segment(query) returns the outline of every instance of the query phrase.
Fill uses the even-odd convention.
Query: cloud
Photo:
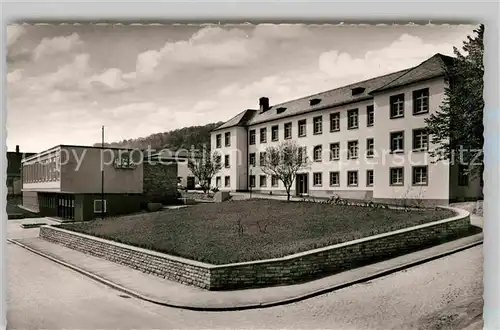
[[[15,25],[8,25],[7,28],[7,32],[8,46],[10,46],[14,44],[22,35],[26,33],[26,29],[22,26],[13,24]]]
[[[130,86],[125,80],[123,72],[117,68],[110,68],[100,74],[92,76],[87,80],[91,83],[97,83],[106,88],[110,90],[117,91],[126,89]]]
[[[322,53],[319,57],[319,69],[333,77],[341,79],[351,77],[351,83],[359,79],[363,79],[401,70],[417,65],[436,53],[452,54],[455,43],[445,43],[436,45],[432,44],[427,44],[419,37],[407,34],[403,34],[396,40],[386,47],[376,50],[366,52],[365,57],[356,58],[347,53],[340,52],[336,50]]]
[[[54,55],[60,53],[66,53],[71,51],[75,49],[79,46],[83,44],[83,42],[80,37],[76,32],[68,36],[59,36],[51,38],[43,38],[33,51],[33,59],[36,61],[40,60],[42,57]]]
[[[193,106],[191,111],[197,113],[204,113],[208,111],[213,110],[219,105],[219,103],[211,100],[201,100],[203,101],[199,101]]]

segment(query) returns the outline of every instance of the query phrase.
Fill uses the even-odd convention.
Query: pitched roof
[[[301,98],[289,101],[272,106],[269,110],[254,116],[247,124],[251,125],[277,119],[322,109],[328,107],[337,106],[357,102],[366,99],[372,99],[370,92],[390,82],[406,72],[408,70],[404,70],[381,76],[352,84],[338,88]],[[365,88],[359,94],[353,95],[352,90],[357,87]],[[319,99],[320,103],[313,105],[309,104],[311,99]],[[285,108],[283,112],[279,113],[278,108]]]
[[[213,130],[214,131],[218,130],[232,127],[237,126],[245,126],[250,119],[257,113],[257,110],[249,109],[248,109],[241,112],[229,120]]]
[[[445,75],[449,70],[453,64],[454,58],[440,54],[438,53],[420,64],[414,68],[410,69],[405,73],[396,79],[381,87],[371,92],[373,93],[378,92],[407,85],[413,83]]]
[[[269,110],[262,112],[255,110],[245,110],[217,128],[215,130],[237,126],[245,126],[257,124],[306,113],[327,108],[349,104],[373,98],[373,93],[380,91],[403,86],[416,82],[445,75],[447,69],[451,67],[454,58],[447,56],[438,53],[420,64],[414,67],[370,79],[334,89],[285,102],[272,106]]]

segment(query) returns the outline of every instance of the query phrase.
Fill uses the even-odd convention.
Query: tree
[[[431,142],[438,146],[429,154],[437,161],[447,160],[451,163],[457,162],[468,167],[471,175],[482,175],[483,163],[483,113],[484,106],[483,95],[483,78],[484,70],[483,61],[484,47],[483,43],[484,25],[480,25],[474,32],[475,36],[468,36],[460,52],[455,46],[454,50],[455,58],[447,73],[448,84],[445,89],[445,99],[437,113],[432,114],[426,121],[428,132],[431,137]]]
[[[309,160],[303,148],[298,146],[295,142],[287,141],[275,146],[270,146],[266,148],[264,157],[261,169],[265,174],[277,177],[284,185],[287,195],[287,200],[289,201],[291,196],[290,191],[298,171],[308,168],[309,164]]]
[[[210,154],[210,150],[207,148],[203,148],[201,152],[193,152],[188,162],[188,167],[196,178],[198,179],[201,186],[205,194],[209,191],[212,178],[220,171],[222,167],[221,162],[221,155],[217,152]]]

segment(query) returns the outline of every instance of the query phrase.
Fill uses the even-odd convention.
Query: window
[[[254,187],[256,186],[256,182],[255,175],[250,175],[250,187]]]
[[[340,184],[340,173],[338,172],[330,172],[330,186],[339,186]]]
[[[395,168],[390,168],[390,185],[393,186],[402,186],[404,183],[404,170],[402,167],[399,167]]]
[[[250,130],[249,133],[249,144],[251,145],[255,145],[256,143],[256,134],[255,130]]]
[[[354,129],[358,128],[358,109],[354,109],[352,110],[348,110],[347,115],[348,113],[348,129]]]
[[[106,200],[97,199],[95,200],[94,201],[94,213],[106,213],[107,211],[107,205]]]
[[[261,128],[260,131],[260,141],[261,145],[263,143],[267,143],[267,128]]]
[[[306,136],[306,121],[305,119],[303,120],[299,120],[298,123],[298,135],[299,137],[303,137]]]
[[[459,165],[458,170],[458,185],[461,186],[468,186],[469,182],[468,167],[465,165]]]
[[[279,126],[277,125],[274,126],[273,125],[271,129],[272,141],[278,141],[279,139]]]
[[[394,132],[390,133],[390,139],[391,151],[392,153],[399,152],[404,152],[404,134],[403,130],[398,132]]]
[[[412,172],[412,181],[413,185],[417,186],[426,185],[428,184],[428,167],[426,166],[414,166]]]
[[[348,159],[354,159],[358,157],[358,141],[356,140],[352,141],[348,141]]]
[[[428,134],[426,129],[416,129],[414,130],[413,131],[413,150],[420,150],[418,151],[427,150],[428,148]]]
[[[221,164],[221,155],[216,155],[215,160],[215,161],[217,164]]]
[[[413,114],[415,115],[428,113],[429,111],[429,90],[430,89],[426,88],[425,89],[421,89],[419,90],[413,91]]]
[[[230,132],[226,132],[225,135],[225,146],[228,147],[231,145],[231,136]]]
[[[340,113],[338,112],[334,113],[331,113],[330,116],[330,131],[332,132],[341,130],[340,129]]]
[[[256,166],[256,154],[254,153],[250,153],[249,156],[249,164],[252,166]]]
[[[315,172],[317,173],[313,173],[313,182],[314,186],[322,186],[322,173],[320,172]]]
[[[307,160],[307,149],[304,145],[304,147],[299,147],[298,150],[298,161],[301,162],[306,162]]]
[[[313,118],[313,134],[322,134],[323,123],[322,122],[322,116],[318,116]]]
[[[368,107],[367,105],[367,127],[370,127],[374,125],[374,107],[373,105],[369,105]]]
[[[390,97],[390,117],[391,119],[404,117],[404,94],[399,94]]]
[[[368,138],[366,141],[366,157],[371,158],[374,156],[374,139],[372,138]]]
[[[264,166],[265,165],[266,153],[267,152],[260,152],[259,163],[260,166]]]
[[[225,168],[229,168],[230,166],[230,157],[229,155],[225,155],[224,164]]]
[[[366,181],[367,179],[366,185],[369,187],[373,186],[374,182],[374,170],[367,170],[366,173]]]
[[[313,151],[314,153],[314,161],[317,162],[321,162],[322,160],[322,146],[320,145],[316,146],[315,146]]]
[[[285,123],[284,126],[284,138],[287,139],[291,139],[292,137],[292,123]]]
[[[216,178],[216,187],[220,187],[221,185],[221,178],[222,177],[218,176]]]
[[[222,146],[221,138],[221,134],[217,134],[216,137],[216,148],[221,148]]]
[[[349,171],[347,172],[348,180],[348,186],[357,186],[358,184],[358,171]]]
[[[272,183],[271,181],[271,183],[273,187],[278,187],[279,183],[278,177],[276,175],[272,175],[271,178]]]
[[[225,187],[230,187],[230,176],[225,176]]]
[[[261,175],[260,178],[260,187],[266,187],[267,183],[267,177],[265,175]]]
[[[330,160],[339,160],[340,158],[340,143],[338,142],[334,143],[331,143],[330,146]]]

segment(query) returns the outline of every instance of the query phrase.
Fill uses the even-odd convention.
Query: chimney
[[[261,97],[259,100],[260,112],[264,112],[268,110],[269,110],[269,98],[265,97]]]
[[[16,154],[19,154],[20,152],[19,145],[16,145]]]

